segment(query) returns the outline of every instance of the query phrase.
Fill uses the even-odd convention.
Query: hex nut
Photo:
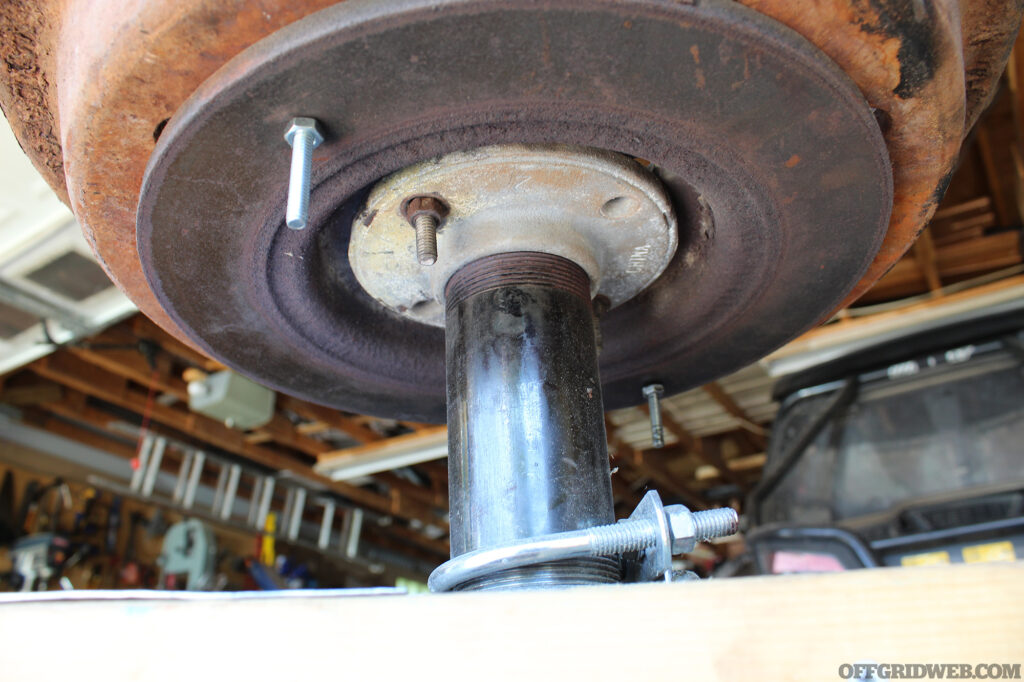
[[[696,527],[693,514],[688,508],[682,505],[671,505],[664,507],[664,512],[672,540],[671,551],[673,555],[692,551],[696,545]]]
[[[292,119],[291,123],[284,135],[286,142],[291,146],[296,133],[301,130],[312,131],[314,141],[313,146],[314,148],[320,145],[324,139],[318,128],[317,120],[313,118],[303,117],[297,117]]]
[[[445,202],[439,198],[431,196],[417,196],[406,200],[403,211],[404,215],[410,224],[414,223],[417,216],[424,214],[432,215],[439,223],[448,215],[449,209]]]

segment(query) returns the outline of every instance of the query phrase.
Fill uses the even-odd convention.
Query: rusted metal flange
[[[673,393],[751,362],[810,326],[836,305],[869,265],[885,232],[891,206],[891,173],[882,135],[869,106],[845,74],[800,36],[755,12],[723,0],[699,4],[554,0],[541,6],[478,0],[407,0],[397,3],[346,2],[291,25],[252,47],[204,83],[164,129],[147,173],[138,214],[138,250],[156,298],[193,340],[223,361],[279,389],[349,410],[427,421],[441,419],[444,412],[443,333],[393,313],[369,296],[354,277],[347,257],[350,229],[377,180],[425,159],[492,144],[565,144],[616,151],[651,162],[683,221],[676,255],[655,283],[604,318],[602,368],[605,400],[611,408],[636,402],[640,386],[657,377]],[[288,155],[278,134],[295,115],[316,117],[327,137],[314,170],[309,228],[299,233],[283,227]]]
[[[376,184],[352,226],[347,258],[360,285],[381,304],[408,318],[439,327],[445,327],[444,291],[450,278],[470,262],[495,254],[528,251],[559,255],[583,268],[588,275],[593,296],[604,296],[609,307],[617,307],[648,287],[668,266],[677,249],[678,231],[674,208],[656,175],[631,158],[604,151],[556,145],[501,145],[452,154],[404,169]],[[431,203],[441,207],[432,211],[444,226],[437,234],[437,261],[425,267],[416,259],[417,239],[409,223],[414,209]]]

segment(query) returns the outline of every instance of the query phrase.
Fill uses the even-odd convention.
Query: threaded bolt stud
[[[731,508],[719,508],[700,511],[693,513],[693,519],[695,530],[695,538],[698,542],[710,540],[714,538],[728,536],[738,532],[738,516],[735,510]]]
[[[664,387],[660,384],[651,384],[643,387],[642,393],[648,402],[648,408],[650,420],[652,440],[652,446],[659,449],[664,447],[665,443],[664,438],[664,431],[662,421],[660,400],[664,392]]]
[[[604,525],[590,528],[585,531],[589,536],[589,541],[593,555],[598,556],[617,555],[629,552],[642,550],[655,545],[658,541],[658,531],[655,525],[647,520],[628,520],[613,524]]]
[[[415,237],[417,260],[422,266],[429,266],[435,264],[438,258],[437,232],[443,219],[448,215],[449,210],[447,204],[442,200],[433,196],[417,196],[405,201],[404,215],[415,230]]]
[[[438,225],[437,217],[428,213],[421,213],[414,218],[413,225],[415,230],[417,257],[419,263],[426,266],[433,265],[437,259],[437,244],[436,233]]]

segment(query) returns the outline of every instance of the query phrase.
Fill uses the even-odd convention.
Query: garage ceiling
[[[113,286],[93,256],[71,211],[61,203],[22,152],[6,120],[0,127],[0,375],[50,352],[53,347],[48,341],[65,342],[73,338],[83,338],[135,312],[135,306]]]

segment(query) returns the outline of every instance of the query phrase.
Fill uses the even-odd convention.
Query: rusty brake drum
[[[309,16],[254,44],[208,79],[164,128],[148,167],[138,211],[137,240],[144,271],[159,302],[190,338],[216,358],[278,389],[342,409],[414,420],[441,421],[445,410],[443,331],[398,315],[369,296],[355,278],[347,256],[350,232],[375,182],[415,163],[457,151],[498,144],[570,144],[643,159],[671,197],[678,220],[678,251],[661,276],[646,290],[605,315],[601,370],[606,403],[610,409],[639,402],[641,385],[655,379],[675,393],[758,359],[828,315],[859,280],[881,244],[892,206],[891,170],[883,137],[870,107],[851,80],[814,46],[791,30],[734,2],[621,2],[556,0],[542,4],[476,0],[406,0],[386,3],[351,0]],[[294,232],[283,225],[290,150],[280,137],[293,116],[316,117],[327,137],[315,155],[309,229]]]

